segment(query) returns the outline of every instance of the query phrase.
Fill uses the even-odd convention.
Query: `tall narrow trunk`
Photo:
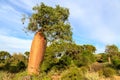
[[[111,57],[109,55],[108,59],[108,63],[111,64]]]
[[[34,38],[32,42],[30,53],[28,65],[28,74],[32,75],[33,74],[38,75],[39,73],[39,67],[41,64],[43,60],[44,54],[46,47],[46,40],[44,36],[41,32],[37,32],[34,37]]]

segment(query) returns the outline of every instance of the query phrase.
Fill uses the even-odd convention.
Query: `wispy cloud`
[[[72,23],[73,30],[74,36],[73,36],[75,41],[78,43],[86,44],[92,44],[96,46],[98,50],[98,52],[100,51],[104,52],[104,47],[108,44],[115,44],[119,46],[120,46],[119,43],[120,39],[118,34],[120,34],[119,29],[120,31],[119,24],[120,26],[119,20],[120,22],[120,10],[119,12],[120,6],[120,1],[116,0],[117,1],[110,0],[112,1],[106,0],[102,0],[98,1],[94,0],[90,1],[91,0],[87,0],[81,1],[83,0],[77,1],[72,1],[70,0],[69,2],[65,2],[63,3],[66,8],[67,6],[70,10],[71,15],[70,16],[70,20]],[[75,37],[76,36],[78,37]]]
[[[9,41],[8,40],[4,41],[4,43],[12,45],[13,44],[9,42],[10,40],[10,38],[14,40],[16,38],[18,42],[24,40],[23,43],[24,43],[25,39],[32,39],[33,35],[34,34],[27,36],[26,35],[22,30],[24,26],[24,25],[21,24],[22,13],[23,14],[31,15],[32,13],[32,7],[35,5],[41,3],[39,2],[43,2],[48,5],[53,6],[57,5],[58,4],[61,6],[69,8],[70,12],[70,18],[69,18],[71,25],[73,29],[73,37],[77,44],[91,44],[95,45],[98,49],[98,51],[104,51],[104,49],[105,45],[110,44],[116,44],[120,47],[119,43],[120,41],[120,36],[119,38],[120,30],[119,24],[120,25],[120,2],[119,0],[79,0],[75,1],[71,0],[68,1],[64,0],[18,0],[0,0],[0,35],[3,35],[0,38],[1,39],[4,40],[1,38],[9,38]],[[5,46],[3,45],[7,50],[11,48],[9,46]],[[0,39],[0,41],[0,45],[2,44]],[[0,46],[0,48],[4,48],[1,46]],[[13,48],[14,48],[14,46],[10,46]],[[18,45],[20,45],[20,44],[15,43]],[[27,48],[29,47],[27,46],[26,46]],[[13,45],[15,45],[14,43]],[[16,46],[18,47],[20,46]],[[24,48],[25,50],[25,47]]]
[[[116,2],[117,1],[107,1],[109,0],[105,1],[101,0],[102,1],[98,1],[92,0],[94,1],[83,2],[85,1],[80,1],[77,3],[78,2],[69,3],[69,6],[72,7],[72,8],[69,9],[71,9],[71,14],[72,14],[71,18],[77,21],[75,22],[77,23],[72,23],[75,24],[79,24],[79,25],[74,27],[74,29],[78,30],[80,33],[83,32],[82,30],[87,33],[82,34],[87,36],[86,37],[92,38],[92,39],[100,41],[104,43],[105,44],[112,43],[118,39],[119,39],[117,35],[117,33],[118,31],[117,32],[114,30],[120,30],[119,29],[118,25],[119,25],[120,18],[116,18],[119,17],[120,17],[120,14],[117,13],[120,13],[119,8],[120,6],[119,5],[115,6]],[[82,4],[81,6],[79,2],[83,3]],[[73,7],[71,6],[73,6],[74,3],[75,5],[75,7]],[[80,25],[82,24],[82,26],[78,26]]]
[[[11,52],[11,53],[16,52],[23,52],[31,50],[30,49],[31,44],[31,40],[26,39],[22,39],[10,36],[6,36],[0,35],[0,50],[3,50]]]

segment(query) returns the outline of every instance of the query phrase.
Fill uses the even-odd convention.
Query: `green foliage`
[[[47,74],[43,72],[42,74],[41,72],[38,76],[34,75],[32,76],[32,80],[53,80],[51,79],[52,73],[50,72]]]
[[[9,52],[5,51],[0,51],[0,60],[3,60],[9,58],[10,56]]]
[[[26,79],[39,80],[52,80],[52,77],[55,76],[60,76],[61,78],[61,80],[99,80],[101,76],[109,77],[113,77],[114,73],[115,75],[115,70],[113,69],[119,69],[120,61],[119,57],[120,59],[119,53],[116,55],[111,57],[112,63],[112,64],[105,63],[107,60],[107,54],[103,53],[104,54],[99,54],[99,56],[97,56],[99,58],[104,62],[102,63],[94,63],[96,60],[96,56],[92,51],[88,49],[89,48],[84,49],[84,46],[76,45],[75,43],[71,43],[62,41],[58,42],[55,42],[48,46],[46,52],[42,66],[39,68],[41,68],[41,72],[38,76],[32,75],[34,76],[29,76],[26,71],[23,71],[26,69],[27,63],[28,58],[26,54],[30,53],[29,52],[25,52],[25,54],[13,54],[8,58],[4,58],[5,62],[5,65],[3,62],[3,64],[1,63],[2,70],[6,70],[2,72],[1,70],[0,75],[0,80],[22,80]],[[91,69],[91,70],[89,69],[90,67]],[[90,70],[91,72],[88,71]],[[99,72],[99,76],[98,74]],[[5,72],[6,71],[8,72]],[[57,74],[59,75],[56,75]]]
[[[86,51],[88,51],[92,53],[95,53],[96,49],[93,45],[92,45],[86,44],[88,45],[83,45],[83,49]]]
[[[25,70],[27,64],[27,60],[24,55],[20,54],[13,54],[11,58],[10,57],[9,62],[8,67],[9,65],[8,71],[13,72],[18,72],[22,70]]]
[[[85,80],[100,80],[99,74],[97,72],[89,73],[91,72],[86,72],[85,76]]]
[[[112,63],[113,65],[116,69],[120,69],[120,58],[116,56],[115,55],[112,59]]]
[[[113,77],[114,74],[115,76],[115,70],[111,68],[107,67],[103,68],[103,75],[106,77]]]
[[[110,57],[114,56],[118,55],[119,51],[117,46],[115,45],[107,45],[105,51],[108,55],[108,57],[112,58]]]
[[[16,73],[12,79],[13,80],[44,80],[44,77],[48,75],[42,73],[41,74],[37,76],[33,75],[33,76],[27,74],[27,71],[23,71],[23,72]],[[49,79],[48,78],[48,80],[49,80]]]
[[[78,58],[73,60],[76,65],[79,66],[88,66],[94,62],[95,62],[95,58],[94,54],[90,53],[92,52],[84,51],[83,53],[77,56]]]
[[[6,54],[3,56],[1,56],[0,65],[0,69],[3,70],[10,72],[14,72],[13,73],[21,71],[26,69],[27,63],[27,58],[22,54],[15,54],[11,55],[7,52],[3,51],[2,50],[0,54],[2,55],[4,53]]]
[[[103,62],[108,62],[108,55],[104,53],[100,53],[99,55],[98,53],[99,57],[97,57],[97,61],[100,62],[105,63]]]
[[[48,47],[47,47],[44,60],[41,68],[42,70],[47,72],[52,69],[60,70],[63,69],[61,70],[68,68],[69,66],[69,64],[70,66],[72,61],[73,63],[74,64],[79,67],[84,66],[88,66],[94,62],[95,62],[95,58],[94,54],[90,51],[89,51],[88,47],[86,51],[86,49],[83,49],[83,46],[77,45],[73,43],[71,43],[60,41],[62,42],[57,42],[53,43]],[[87,45],[85,46],[87,47]]]
[[[8,60],[11,56],[7,51],[0,51],[0,68],[3,69],[3,67],[7,64]]]
[[[83,80],[83,76],[81,71],[76,67],[74,66],[75,67],[71,67],[71,68],[66,70],[66,72],[65,70],[63,74],[62,72],[62,75],[61,80]]]
[[[60,39],[67,41],[72,41],[72,36],[71,27],[68,21],[69,14],[69,10],[66,8],[61,7],[58,5],[55,7],[54,8],[46,5],[43,3],[40,4],[42,5],[38,5],[34,7],[33,8],[34,12],[29,18],[29,23],[27,29],[28,31],[32,31],[34,32],[38,31],[42,32],[45,36],[47,40],[48,41],[52,42],[52,41]],[[25,20],[25,18],[22,19]]]
[[[80,50],[80,48],[76,45],[71,43],[63,42],[56,42],[52,44],[48,47],[47,47],[44,60],[42,66],[42,70],[48,71],[50,69],[54,68],[55,69],[59,69],[57,70],[68,68],[66,67],[70,65],[73,58],[77,56],[76,53],[77,55]]]
[[[111,64],[112,61],[111,60],[113,56],[118,56],[119,52],[118,47],[115,45],[107,45],[105,51],[107,53],[108,57],[108,62]]]
[[[14,74],[4,71],[0,71],[0,80],[14,80],[12,79],[16,76]]]
[[[75,49],[76,53],[76,54],[71,56],[74,58],[72,58],[73,62],[79,67],[82,66],[88,66],[94,62],[95,62],[95,55],[93,53],[95,52],[96,48],[94,46],[90,45],[85,45],[81,46],[75,45],[78,46],[78,50],[77,48]]]
[[[113,54],[114,56],[118,51],[119,53],[118,49],[119,48],[115,45],[107,45],[105,51],[107,53],[111,55]]]
[[[28,60],[30,52],[26,51],[24,54]]]

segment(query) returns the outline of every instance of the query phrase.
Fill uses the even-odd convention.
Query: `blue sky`
[[[30,15],[32,14],[32,7],[39,3],[43,2],[47,5],[52,6],[58,5],[58,4],[63,7],[69,8],[70,12],[70,14],[69,21],[73,30],[73,38],[76,43],[81,45],[86,44],[90,44],[94,45],[97,49],[97,53],[100,52],[104,52],[105,46],[109,44],[114,44],[120,47],[120,36],[119,38],[120,30],[120,0],[68,0],[70,1],[64,0],[0,0],[0,50],[4,50],[10,52],[10,53],[19,52],[24,52],[28,50],[30,50],[31,42],[34,35],[33,33],[28,33],[26,34],[23,30],[26,25],[27,27],[27,24],[25,25],[22,24],[21,19],[23,14]]]

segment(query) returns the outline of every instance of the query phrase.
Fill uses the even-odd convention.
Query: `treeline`
[[[115,45],[107,45],[104,53],[95,53],[96,49],[95,46],[86,44],[87,45],[78,45],[74,43],[64,42],[60,41],[62,42],[55,42],[48,46],[46,50],[43,62],[41,66],[40,65],[41,74],[43,73],[48,74],[52,71],[60,73],[65,72],[63,71],[68,70],[71,71],[69,74],[75,77],[72,73],[74,73],[69,69],[71,69],[71,67],[81,68],[85,71],[96,72],[102,70],[101,74],[107,76],[105,77],[110,77],[111,73],[115,71],[117,73],[119,73],[120,65],[120,55],[119,48]],[[7,71],[13,73],[21,72],[27,69],[27,65],[29,57],[29,52],[21,53],[17,54],[17,53],[10,54],[9,52],[5,51],[0,51],[0,70],[3,71]],[[67,72],[65,76],[65,73],[63,76],[64,78],[68,76],[69,76],[68,73]],[[77,76],[77,69],[76,72],[74,74]],[[104,73],[107,72],[109,73]],[[79,74],[78,76],[80,76]]]
[[[25,70],[26,69],[28,60],[29,52],[25,52],[24,54],[20,53],[19,54],[15,53],[11,54],[9,52],[5,51],[0,51],[0,70],[7,71],[13,73],[14,73]]]
[[[42,67],[43,66],[45,67],[43,67],[44,69],[43,70],[47,72],[54,67],[54,68],[59,69],[63,69],[70,65],[72,63],[73,63],[77,66],[79,67],[84,65],[88,65],[94,62],[95,62],[95,57],[93,53],[95,53],[96,49],[93,45],[84,45],[82,46],[71,43],[60,42],[58,43],[54,43],[47,47],[43,63]],[[16,53],[10,54],[9,52],[5,51],[0,51],[0,70],[6,70],[12,72],[18,72],[22,70],[25,70],[27,67],[28,60],[29,56],[29,52],[21,53]]]
[[[43,69],[41,70],[45,70],[43,71],[47,72],[52,69],[59,70],[63,70],[68,68],[71,64],[75,64],[77,67],[86,66],[91,64],[96,61],[95,59],[95,55],[92,53],[95,53],[96,49],[93,45],[79,45],[72,43],[58,42],[60,43],[54,43],[48,47],[47,47],[44,60],[42,66]]]
[[[108,62],[111,66],[112,68],[117,69],[119,70],[120,68],[120,53],[119,48],[115,45],[107,45],[105,49],[104,53],[97,54],[96,58],[97,57],[96,61],[97,59],[97,62],[102,62],[103,63]]]

